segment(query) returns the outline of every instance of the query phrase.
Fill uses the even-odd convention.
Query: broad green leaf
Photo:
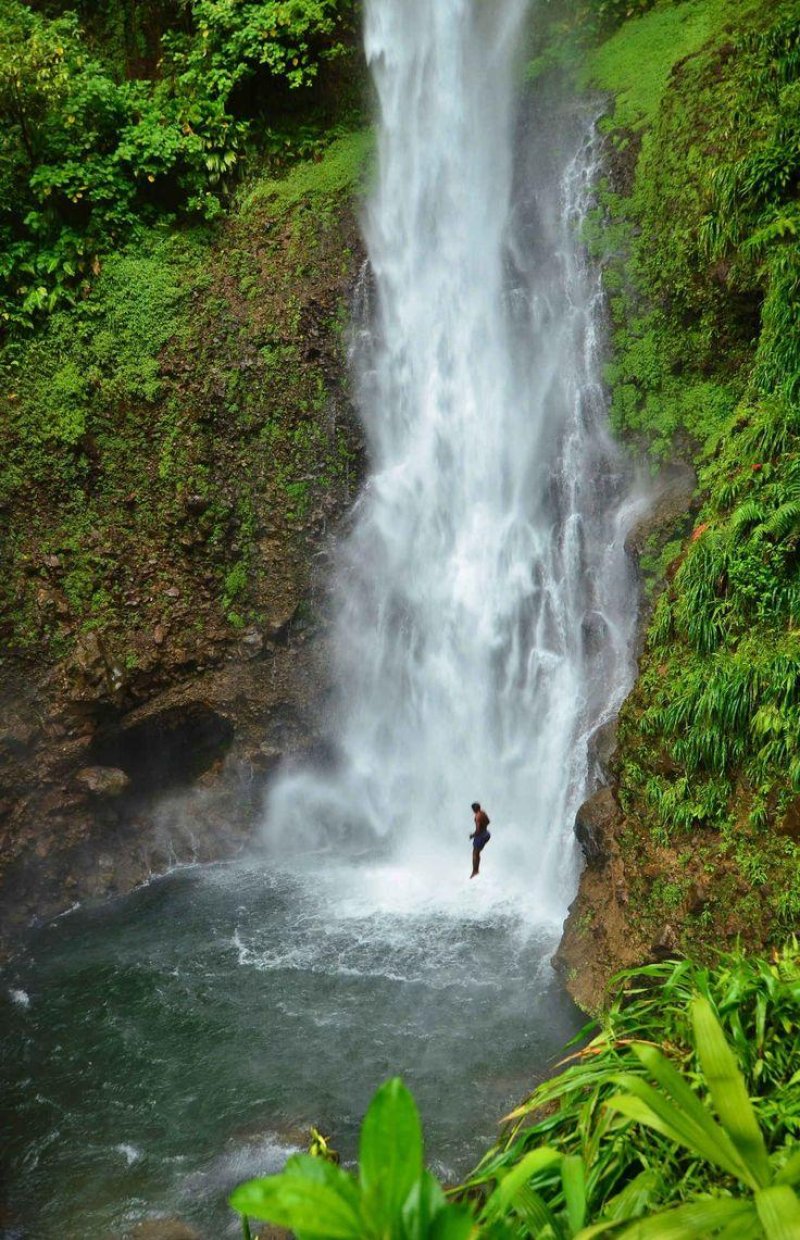
[[[328,1186],[353,1207],[354,1211],[358,1212],[360,1207],[360,1193],[358,1185],[352,1175],[328,1160],[302,1153],[291,1156],[284,1166],[283,1175],[295,1179],[309,1181]]]
[[[425,1240],[468,1240],[472,1236],[478,1237],[478,1228],[472,1212],[465,1206],[449,1205],[436,1216]]]
[[[432,1174],[426,1170],[411,1190],[402,1208],[402,1217],[405,1240],[427,1240],[430,1225],[435,1217],[445,1208],[446,1200],[440,1184]]]
[[[557,1221],[550,1208],[541,1196],[528,1185],[523,1185],[517,1191],[509,1208],[514,1216],[533,1228],[536,1236],[550,1232],[554,1235],[558,1235],[560,1229]]]
[[[662,1088],[667,1095],[688,1118],[715,1140],[719,1137],[719,1128],[713,1117],[681,1074],[660,1051],[653,1047],[642,1044],[633,1046],[634,1052],[645,1067],[650,1075]]]
[[[230,1204],[241,1214],[288,1228],[309,1240],[361,1240],[364,1232],[358,1213],[331,1186],[297,1176],[285,1174],[251,1181],[236,1189],[230,1198]]]
[[[673,1125],[675,1132],[673,1139],[682,1140],[688,1147],[707,1159],[725,1168],[731,1174],[756,1187],[749,1170],[729,1136],[709,1111],[660,1053],[652,1048],[636,1046],[634,1051],[668,1091],[668,1097],[654,1089],[640,1077],[625,1075],[617,1079],[627,1085],[633,1094],[645,1101],[665,1122]]]
[[[519,1189],[523,1186],[537,1173],[558,1163],[562,1156],[556,1151],[546,1147],[531,1152],[523,1157],[503,1178],[486,1203],[482,1217],[488,1219],[506,1210],[513,1200]]]
[[[567,1220],[572,1233],[576,1233],[584,1225],[587,1207],[585,1173],[584,1163],[581,1157],[573,1155],[563,1157],[561,1168],[562,1182],[566,1207]]]
[[[766,1147],[749,1097],[744,1079],[710,1004],[706,999],[699,997],[692,1004],[691,1013],[697,1051],[715,1108],[723,1126],[751,1174],[749,1182],[755,1179],[755,1187],[769,1185],[771,1173]]]
[[[787,1184],[794,1186],[800,1184],[800,1148],[797,1148],[790,1156],[786,1163],[774,1177],[774,1183],[778,1185]]]
[[[659,1132],[670,1140],[679,1144],[737,1178],[741,1177],[742,1171],[739,1158],[721,1128],[717,1126],[718,1136],[717,1141],[705,1131],[692,1123],[658,1092],[637,1078],[629,1078],[628,1083],[630,1088],[636,1091],[636,1095],[614,1095],[606,1105],[610,1108]]]
[[[754,1206],[752,1210],[752,1216],[747,1218],[738,1218],[715,1234],[715,1240],[764,1240],[763,1229]]]
[[[752,1202],[721,1198],[708,1198],[680,1206],[674,1209],[655,1214],[634,1223],[616,1234],[619,1240],[687,1240],[691,1237],[701,1237],[705,1240],[723,1226],[734,1225],[753,1217],[755,1211]],[[576,1240],[586,1240],[582,1234]]]
[[[622,1221],[639,1217],[657,1194],[662,1181],[659,1175],[649,1168],[638,1175],[617,1194],[605,1203],[605,1212],[609,1219]]]
[[[361,1128],[359,1151],[359,1174],[364,1197],[364,1211],[378,1228],[391,1226],[397,1221],[407,1197],[423,1173],[423,1154],[422,1133],[417,1107],[411,1094],[399,1078],[393,1078],[380,1087],[372,1099]]]
[[[755,1206],[767,1240],[800,1240],[800,1201],[792,1188],[787,1185],[777,1185],[757,1191],[755,1195]]]

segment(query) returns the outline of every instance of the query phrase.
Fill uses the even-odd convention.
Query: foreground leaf
[[[778,1185],[758,1191],[755,1196],[756,1209],[767,1240],[800,1240],[800,1201],[793,1189],[785,1185]]]
[[[446,1207],[446,1199],[438,1180],[426,1169],[407,1197],[402,1210],[402,1220],[404,1228],[404,1240],[428,1240],[430,1227],[434,1220]]]
[[[230,1204],[243,1215],[288,1228],[308,1240],[360,1240],[364,1232],[359,1216],[350,1203],[328,1185],[290,1175],[282,1175],[253,1180],[237,1188],[230,1198]]]
[[[520,1220],[530,1228],[533,1235],[538,1236],[558,1235],[559,1231],[557,1219],[543,1197],[527,1184],[518,1189],[506,1211],[505,1217],[510,1221],[512,1217]]]
[[[533,1151],[522,1158],[503,1178],[487,1201],[482,1217],[488,1220],[502,1213],[510,1206],[519,1190],[536,1174],[557,1164],[562,1157],[557,1151],[546,1148]]]
[[[608,1108],[636,1122],[651,1128],[675,1144],[681,1145],[695,1155],[699,1156],[724,1170],[729,1174],[738,1177],[739,1169],[738,1162],[732,1163],[722,1157],[714,1144],[706,1138],[691,1134],[688,1138],[673,1124],[665,1120],[640,1098],[629,1095],[615,1095],[607,1104]]]
[[[692,1237],[702,1237],[706,1239],[722,1228],[744,1226],[756,1216],[752,1202],[724,1198],[716,1199],[709,1198],[678,1207],[636,1222],[617,1234],[621,1240],[688,1240]],[[585,1233],[581,1233],[577,1240],[585,1240]]]
[[[427,1235],[427,1240],[469,1240],[470,1237],[479,1235],[476,1224],[471,1211],[466,1207],[454,1205],[449,1205],[437,1215]]]
[[[767,1185],[772,1177],[766,1147],[741,1072],[708,1000],[698,997],[691,1006],[691,1013],[697,1051],[715,1108],[723,1126],[756,1183],[755,1187]]]
[[[389,1227],[398,1220],[405,1201],[423,1174],[423,1148],[421,1124],[414,1099],[400,1078],[393,1078],[380,1087],[369,1106],[361,1128],[359,1151],[359,1174],[364,1197],[364,1212],[378,1230]]]
[[[584,1224],[586,1216],[587,1204],[585,1174],[583,1159],[578,1156],[567,1156],[562,1160],[562,1181],[568,1222],[572,1233],[577,1232]]]
[[[631,1091],[631,1095],[616,1095],[609,1100],[608,1107],[650,1127],[736,1178],[747,1178],[748,1173],[731,1141],[698,1100],[694,1099],[697,1106],[705,1112],[703,1124],[696,1122],[651,1086],[637,1077],[623,1075],[616,1079]]]

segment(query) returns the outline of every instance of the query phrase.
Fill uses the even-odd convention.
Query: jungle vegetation
[[[800,6],[793,0],[768,5],[753,0],[662,0],[619,24],[607,10],[606,34],[591,46],[580,71],[584,83],[612,93],[613,105],[604,121],[610,170],[587,228],[587,241],[603,265],[613,340],[606,372],[614,426],[650,460],[654,474],[675,457],[693,465],[698,475],[697,502],[665,537],[654,537],[641,564],[654,609],[647,630],[638,683],[621,716],[618,780],[627,833],[622,843],[633,872],[660,863],[663,883],[634,878],[631,899],[653,926],[680,919],[685,946],[713,941],[736,911],[731,930],[762,944],[795,928],[800,910],[800,747],[800,218],[797,205],[800,152]],[[709,888],[704,908],[686,914],[686,892],[693,881]]]
[[[40,313],[85,296],[105,251],[123,243],[137,223],[159,220],[213,220],[223,211],[243,159],[254,150],[271,156],[277,167],[289,155],[307,152],[319,136],[312,123],[324,73],[344,54],[352,29],[352,0],[148,0],[32,4],[7,0],[0,14],[0,322],[8,329],[30,326]]]
[[[376,1094],[363,1122],[356,1175],[317,1155],[294,1155],[280,1175],[251,1181],[235,1191],[231,1203],[243,1216],[245,1237],[250,1235],[249,1217],[290,1227],[301,1240],[479,1240],[593,1240],[594,1236],[652,1240],[723,1237],[729,1240],[790,1240],[800,1234],[800,1098],[796,1073],[800,1042],[800,960],[795,940],[767,961],[730,953],[710,969],[684,962],[655,965],[618,978],[622,992],[600,1024],[583,1032],[581,1047],[506,1120],[502,1136],[461,1186],[445,1191],[424,1167],[421,1127],[413,1099],[400,1080],[389,1081]]]
[[[355,185],[366,144],[354,50],[356,0],[35,0],[7,0],[0,17],[0,502],[14,515],[2,590],[4,636],[12,650],[61,658],[80,629],[129,622],[113,564],[129,556],[172,559],[170,585],[191,566],[175,559],[177,539],[194,539],[213,575],[212,591],[226,620],[241,627],[251,621],[257,499],[244,483],[217,497],[215,454],[229,423],[238,442],[253,433],[270,459],[271,506],[292,525],[308,519],[316,460],[324,455],[320,485],[350,468],[346,444],[323,448],[312,413],[325,400],[319,377],[299,365],[303,328],[292,281],[312,281],[322,245],[308,203],[332,237],[336,205]],[[656,853],[662,879],[633,886],[631,903],[655,926],[684,909],[690,883],[710,879],[705,907],[681,916],[686,945],[714,941],[726,910],[737,904],[739,930],[757,944],[779,938],[795,925],[800,909],[800,293],[800,3],[791,0],[548,0],[550,46],[531,71],[565,67],[572,87],[604,93],[609,174],[586,228],[587,243],[603,266],[612,334],[606,377],[615,428],[654,468],[677,455],[699,470],[698,511],[648,550],[641,564],[654,605],[636,690],[621,715],[618,779],[634,870]],[[258,227],[270,232],[270,262],[278,252],[278,220],[288,220],[277,329],[256,321]],[[236,295],[254,321],[244,330],[212,249],[233,219]],[[227,354],[213,416],[202,412],[222,339]],[[208,358],[206,388],[189,392],[187,356]],[[207,506],[198,532],[183,530],[188,495]],[[121,633],[122,661],[143,657]],[[172,530],[169,555],[153,541],[164,528]],[[242,367],[243,330],[257,363]],[[41,576],[41,606],[26,575]],[[42,554],[61,568],[38,567]]]
[[[188,605],[185,618],[173,604],[170,628],[176,648],[192,659],[209,627],[232,634],[263,618],[264,570],[254,549],[258,529],[273,521],[289,556],[320,503],[352,473],[352,436],[319,415],[330,399],[320,359],[324,326],[326,368],[335,370],[330,343],[344,335],[338,298],[350,267],[355,230],[352,205],[370,137],[363,121],[362,78],[355,59],[351,0],[116,0],[33,3],[11,0],[0,10],[0,507],[5,525],[0,610],[3,657],[49,664],[66,658],[80,635],[95,629],[132,681],[147,674],[166,589],[180,590]],[[314,348],[306,340],[313,314]]]
[[[306,519],[316,479],[322,489],[349,467],[348,443],[319,431],[324,385],[302,362],[301,283],[316,295],[315,269],[348,262],[336,212],[356,183],[366,144],[350,58],[355,0],[5,0],[0,13],[0,449],[0,505],[18,519],[4,550],[3,635],[11,649],[63,655],[78,628],[136,622],[139,595],[116,566],[150,557],[190,592],[195,552],[232,627],[249,623],[258,487],[288,524]],[[587,243],[603,267],[613,339],[606,375],[615,427],[657,468],[676,454],[699,467],[698,508],[643,564],[654,601],[636,690],[622,713],[618,775],[630,859],[657,854],[663,877],[632,889],[630,906],[655,924],[680,909],[695,865],[713,881],[709,902],[681,922],[686,946],[707,953],[735,904],[746,941],[782,940],[800,916],[800,12],[799,0],[583,0],[551,5],[560,42],[535,68],[576,71],[574,47],[581,46],[581,86],[605,93],[609,175],[587,227]],[[395,1081],[381,1090],[366,1120],[358,1180],[321,1158],[292,1160],[281,1178],[243,1187],[233,1201],[242,1214],[291,1226],[302,1236],[641,1236],[800,1236],[797,1067],[800,989],[796,943],[768,959],[731,955],[712,968],[686,963],[640,969],[567,1067],[516,1110],[497,1145],[462,1186],[446,1194],[424,1170],[419,1120],[407,1091]],[[251,480],[224,446],[225,433],[265,464]],[[25,574],[41,575],[64,614],[40,608]],[[274,277],[266,312],[255,305],[268,266]],[[189,532],[186,500],[203,508]]]

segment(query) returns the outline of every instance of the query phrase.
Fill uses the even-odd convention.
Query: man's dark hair
[[[479,811],[481,807],[479,802],[473,802],[471,805],[471,809],[475,812]]]

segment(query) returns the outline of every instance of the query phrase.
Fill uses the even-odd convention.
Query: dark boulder
[[[604,787],[584,802],[577,813],[574,831],[583,851],[587,864],[591,867],[600,867],[610,860],[614,830],[619,818],[619,809],[611,788]]]
[[[617,748],[617,740],[618,720],[614,718],[601,724],[593,731],[588,740],[587,750],[590,783],[595,784],[609,784],[612,780],[611,764]]]

